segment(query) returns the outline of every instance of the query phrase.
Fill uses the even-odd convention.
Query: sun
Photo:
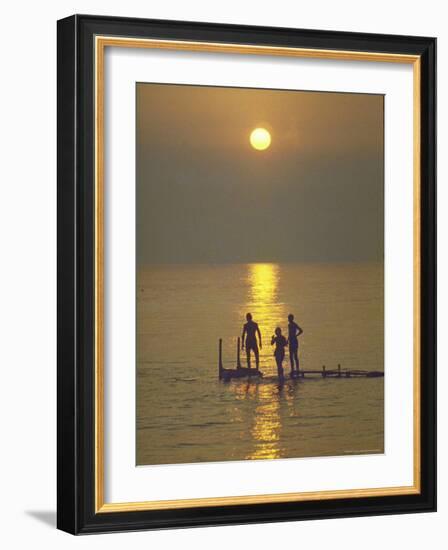
[[[258,127],[253,130],[250,135],[250,142],[253,148],[260,151],[266,150],[270,146],[271,142],[271,136],[268,130],[262,127]]]

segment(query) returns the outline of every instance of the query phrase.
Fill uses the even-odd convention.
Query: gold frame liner
[[[308,501],[415,494],[420,494],[421,468],[420,445],[421,439],[420,410],[420,298],[420,158],[421,154],[420,133],[420,88],[421,84],[420,57],[415,55],[279,47],[169,40],[139,39],[105,36],[96,36],[94,49],[95,61],[95,368],[95,512],[100,513],[172,509],[213,506]],[[141,48],[206,52],[296,57],[335,60],[365,61],[413,64],[413,179],[414,190],[413,233],[414,243],[413,247],[414,347],[413,352],[414,386],[413,399],[414,481],[412,486],[374,488],[239,496],[155,501],[108,503],[104,502],[104,294],[104,101],[104,59],[106,47]]]

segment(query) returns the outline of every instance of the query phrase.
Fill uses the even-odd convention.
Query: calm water
[[[287,332],[287,316],[291,311],[304,332],[300,339],[299,355],[302,369],[335,368],[339,362],[343,368],[383,370],[383,264],[237,264],[213,266],[200,265],[152,266],[139,271],[137,279],[137,464],[189,463],[193,462],[339,455],[383,452],[384,382],[382,378],[358,379],[311,379],[288,381],[280,388],[274,377],[276,370],[270,339],[277,325]],[[263,339],[260,367],[266,378],[260,381],[233,381],[228,383],[218,382],[218,339],[223,338],[224,367],[236,366],[236,341],[248,310],[259,324]],[[288,353],[284,365],[289,372]]]

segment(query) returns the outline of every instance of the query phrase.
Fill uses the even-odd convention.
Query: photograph
[[[136,466],[384,454],[384,94],[289,90],[136,82]]]
[[[58,295],[57,372],[57,528],[72,534],[101,533],[427,512],[436,511],[436,179],[436,37],[375,31],[369,33],[311,28],[73,14],[58,21],[57,66]]]

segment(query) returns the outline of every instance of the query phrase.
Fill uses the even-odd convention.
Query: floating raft
[[[219,379],[221,380],[228,381],[234,378],[241,378],[256,377],[260,378],[264,375],[259,369],[255,368],[245,368],[241,366],[240,355],[240,338],[238,338],[237,343],[237,367],[234,369],[228,369],[223,367],[222,356],[222,339],[219,339],[219,360],[218,364],[219,374]]]
[[[232,369],[228,369],[224,368],[220,371],[219,377],[221,380],[228,381],[235,378],[243,378],[254,377],[263,378],[263,373],[259,369],[253,368],[245,368],[241,367],[241,368]]]
[[[384,377],[384,372],[380,371],[371,371],[359,369],[342,369],[340,364],[336,369],[327,369],[325,365],[321,369],[310,370],[306,369],[292,372],[284,378],[298,379],[322,377],[323,378],[375,378]],[[224,368],[222,358],[222,339],[219,339],[219,351],[218,370],[219,380],[228,381],[232,379],[253,378],[262,378],[263,374],[258,368],[246,368],[241,366],[240,353],[240,338],[237,339],[237,366],[233,369]]]

